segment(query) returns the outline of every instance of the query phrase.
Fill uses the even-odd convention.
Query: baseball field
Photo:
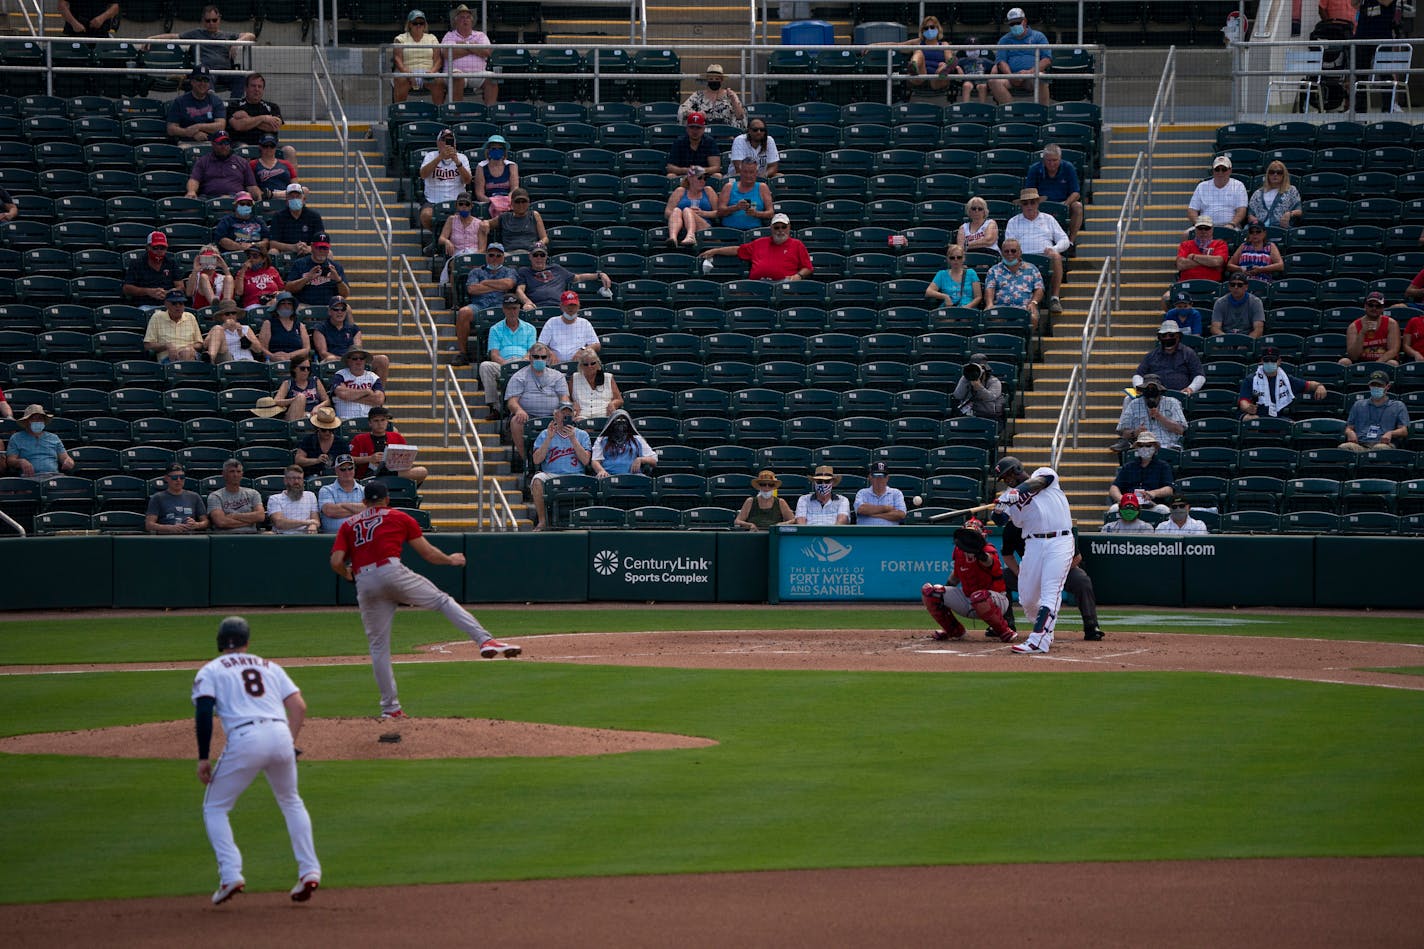
[[[1066,616],[1050,656],[1017,657],[973,628],[963,642],[933,643],[920,608],[666,607],[477,608],[488,629],[525,647],[524,659],[485,661],[437,615],[404,611],[395,624],[403,740],[387,744],[355,610],[251,612],[252,652],[284,663],[310,705],[299,777],[323,866],[323,888],[304,906],[286,899],[296,873],[280,814],[260,779],[232,815],[248,890],[221,908],[207,902],[217,878],[193,766],[190,690],[193,672],[213,655],[218,613],[13,615],[0,622],[1,927],[11,945],[331,944],[650,945],[1001,945],[1420,945],[1424,910],[1424,618],[1418,614],[1104,609],[1105,641],[1086,643]]]

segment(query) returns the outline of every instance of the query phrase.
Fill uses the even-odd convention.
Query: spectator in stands
[[[487,406],[492,417],[499,417],[503,403],[500,397],[498,381],[502,367],[511,362],[525,359],[536,342],[537,334],[533,325],[521,319],[520,299],[510,292],[503,297],[502,310],[504,319],[490,327],[487,345],[487,359],[480,363],[478,371]]]
[[[548,525],[544,501],[544,482],[551,477],[567,474],[582,474],[592,461],[592,449],[591,440],[586,432],[574,424],[574,406],[569,400],[560,401],[554,419],[535,439],[532,450],[532,463],[540,468],[530,479],[531,498],[536,515],[535,531],[544,531]]]
[[[449,129],[443,129],[437,137],[435,150],[424,152],[419,173],[424,183],[424,197],[419,213],[419,222],[422,229],[431,230],[435,206],[449,201],[453,201],[470,186],[473,176],[468,158],[457,150],[454,133]]]
[[[1406,302],[1417,310],[1424,304],[1424,269],[1421,269],[1412,279],[1405,293]],[[1424,232],[1421,232],[1421,243],[1424,243]]]
[[[203,309],[225,300],[232,301],[234,289],[234,282],[229,265],[214,243],[203,246],[193,260],[193,269],[183,286],[184,292],[196,308]]]
[[[320,525],[317,497],[304,488],[304,474],[300,466],[292,465],[284,469],[284,490],[269,496],[267,508],[274,534],[290,535],[295,534],[313,534],[318,532]]]
[[[925,16],[922,21],[916,43],[910,47],[909,70],[913,77],[908,84],[912,95],[928,93],[935,97],[947,94],[951,87],[950,75],[960,74],[960,68],[954,58],[947,31],[942,26],[936,16]]]
[[[257,188],[256,180],[250,163],[234,152],[232,142],[227,133],[220,131],[213,135],[211,151],[198,157],[192,167],[186,187],[186,195],[190,198],[199,197],[206,198],[255,192]]]
[[[58,0],[57,10],[64,22],[62,35],[69,36],[96,37],[109,37],[120,14],[120,5],[110,0]]]
[[[685,176],[692,166],[700,166],[712,175],[720,175],[721,150],[714,138],[706,133],[707,118],[703,113],[694,111],[685,116],[686,133],[673,142],[667,159],[666,172],[668,177]]]
[[[871,463],[868,476],[869,485],[857,492],[854,504],[857,526],[898,526],[905,518],[907,510],[903,492],[889,485],[889,473],[887,464],[881,460]]]
[[[1039,307],[1042,301],[1045,289],[1041,274],[1036,266],[1023,260],[1021,246],[1017,239],[1007,237],[1001,247],[1002,260],[990,267],[985,280],[985,307],[1012,306],[1029,310],[1032,328],[1036,334],[1039,324]]]
[[[717,212],[720,216],[719,225],[746,231],[763,226],[775,215],[775,207],[771,190],[766,183],[758,180],[758,167],[756,162],[749,159],[738,164],[736,178],[727,180],[719,196]],[[759,123],[761,119],[752,119],[753,123]]]
[[[1181,328],[1174,320],[1164,320],[1157,332],[1158,345],[1141,360],[1132,379],[1133,388],[1144,389],[1147,376],[1155,374],[1164,390],[1174,390],[1189,395],[1201,390],[1205,383],[1201,362],[1195,350],[1183,344],[1181,338]]]
[[[416,9],[408,14],[405,32],[396,36],[393,42],[406,46],[393,50],[393,70],[399,74],[393,81],[393,102],[405,102],[413,89],[418,90],[428,83],[433,105],[443,105],[446,97],[446,80],[440,77],[444,62],[439,42],[428,30],[427,20],[423,11]],[[414,46],[430,48],[410,48]]]
[[[1178,289],[1174,295],[1172,308],[1167,311],[1165,318],[1172,320],[1180,326],[1185,333],[1196,336],[1202,336],[1203,318],[1201,312],[1194,307],[1191,293],[1184,289]]]
[[[1184,497],[1173,497],[1169,505],[1169,517],[1158,524],[1155,529],[1155,533],[1167,535],[1198,534],[1208,534],[1208,528],[1204,522],[1190,516],[1190,502]]]
[[[569,377],[570,396],[577,420],[606,418],[622,407],[624,402],[621,392],[613,375],[606,371],[597,351],[585,348],[576,355],[577,368]]]
[[[364,487],[355,481],[355,466],[350,454],[340,454],[336,459],[337,481],[323,486],[318,495],[318,506],[320,514],[321,533],[336,533],[347,518],[364,510]]]
[[[1247,278],[1269,283],[1284,273],[1285,266],[1278,247],[1272,242],[1267,242],[1265,225],[1258,223],[1247,224],[1247,238],[1236,250],[1227,264],[1227,270],[1231,273],[1240,273]]]
[[[951,403],[954,414],[961,416],[985,418],[998,421],[1004,417],[1005,399],[1001,381],[993,375],[987,356],[982,353],[973,353],[963,368],[962,374],[953,391]]]
[[[456,214],[447,217],[437,240],[440,250],[447,258],[445,265],[441,272],[439,282],[447,303],[451,298],[448,291],[452,260],[459,255],[478,250],[482,223],[473,213],[473,200],[470,195],[463,193],[456,198]]]
[[[15,220],[19,214],[19,206],[17,201],[5,188],[0,188],[0,222],[4,222]]]
[[[150,533],[181,534],[205,531],[211,526],[204,500],[195,492],[187,489],[185,467],[177,462],[169,465],[164,477],[165,489],[151,496],[148,503],[144,528]]]
[[[1033,188],[1022,189],[1019,197],[1020,213],[1009,220],[1006,227],[1006,237],[1011,240],[1017,240],[1023,253],[1040,254],[1049,258],[1052,269],[1049,291],[1049,311],[1053,314],[1061,313],[1062,308],[1059,296],[1063,274],[1063,256],[1071,246],[1068,236],[1054,217],[1040,213],[1041,195]]]
[[[6,450],[6,459],[9,469],[23,477],[43,478],[72,470],[76,463],[65,449],[59,437],[53,433],[46,431],[46,426],[53,418],[40,404],[30,404],[18,421],[18,429],[10,436]]]
[[[327,234],[317,234],[312,242],[310,254],[293,260],[286,275],[285,289],[295,295],[300,304],[318,307],[328,305],[339,297],[349,297],[351,290],[345,279],[345,273],[343,265],[331,257],[331,245]]]
[[[474,29],[474,17],[470,8],[462,3],[453,9],[451,15],[451,29],[440,39],[443,47],[460,47],[448,50],[452,72],[456,75],[451,92],[451,100],[457,102],[462,101],[466,91],[480,91],[484,105],[491,105],[498,101],[499,85],[493,78],[463,77],[459,74],[479,73],[487,71],[488,59],[492,52],[491,41],[484,32]]]
[[[1196,187],[1188,204],[1187,215],[1189,221],[1194,228],[1202,216],[1209,217],[1215,225],[1234,228],[1240,227],[1245,220],[1249,202],[1244,185],[1232,176],[1232,163],[1229,156],[1219,155],[1214,159],[1211,171],[1212,177],[1199,183]]]
[[[976,98],[981,103],[987,103],[989,79],[986,77],[992,73],[997,61],[993,50],[979,47],[977,37],[966,37],[965,46],[960,49],[956,62],[959,74],[966,77],[960,85],[960,101],[969,102]]]
[[[1389,397],[1390,377],[1383,371],[1374,371],[1369,377],[1369,399],[1358,399],[1351,407],[1347,417],[1346,440],[1339,447],[1359,452],[1375,449],[1399,447],[1408,434],[1409,416],[1403,402]]]
[[[791,236],[790,218],[785,213],[775,213],[771,220],[771,236],[758,238],[738,246],[721,246],[702,251],[699,257],[704,260],[714,256],[735,256],[750,262],[750,279],[799,280],[810,276],[814,269],[808,252],[803,242]]]
[[[560,296],[560,317],[547,320],[541,331],[538,341],[550,349],[552,362],[559,363],[575,360],[579,354],[586,352],[598,352],[602,345],[590,321],[580,315],[580,300],[576,291],[566,290]]]
[[[1101,529],[1102,533],[1113,534],[1151,534],[1155,532],[1153,526],[1140,519],[1141,504],[1136,496],[1130,494],[1125,496],[1117,507],[1118,519],[1108,521]]]
[[[832,466],[823,465],[815,468],[812,477],[812,492],[800,497],[796,505],[794,520],[795,524],[820,526],[848,524],[850,519],[850,504],[844,496],[833,494],[833,489],[842,479],[835,474]]]
[[[1068,238],[1071,245],[1075,244],[1083,222],[1083,205],[1078,174],[1072,162],[1063,160],[1061,147],[1055,143],[1049,143],[1042,148],[1040,160],[1031,166],[1026,175],[1024,185],[1025,189],[1036,190],[1044,199],[1065,204],[1069,213]]]
[[[1117,426],[1118,441],[1109,447],[1112,452],[1119,453],[1131,447],[1141,433],[1147,432],[1153,436],[1159,446],[1174,449],[1179,448],[1187,425],[1182,403],[1174,397],[1165,395],[1160,377],[1153,372],[1143,375],[1139,395],[1125,397]]]
[[[373,408],[384,405],[386,395],[382,378],[366,367],[372,355],[362,348],[353,345],[343,356],[344,367],[333,376],[333,404],[338,415],[343,419],[366,417]]]
[[[330,407],[330,397],[323,383],[313,370],[311,356],[303,355],[292,359],[289,364],[289,376],[279,386],[274,399],[276,411],[265,410],[271,416],[285,413],[286,421],[295,422],[307,417],[323,406]]]
[[[369,431],[359,433],[351,439],[351,453],[357,465],[357,478],[365,478],[368,474],[376,478],[403,477],[413,481],[419,486],[428,476],[428,468],[413,465],[400,471],[393,471],[385,464],[385,452],[388,445],[404,445],[408,442],[391,424],[393,420],[390,411],[382,405],[372,409],[367,417],[370,425]]]
[[[1318,382],[1291,377],[1280,366],[1280,350],[1274,346],[1265,346],[1261,353],[1261,362],[1254,372],[1243,378],[1238,394],[1238,403],[1243,419],[1262,416],[1291,418],[1290,405],[1296,399],[1308,394],[1317,400],[1324,399],[1327,393],[1324,385]]]
[[[349,454],[351,450],[348,441],[338,433],[343,422],[331,405],[320,405],[309,415],[308,420],[312,430],[298,443],[293,460],[310,477],[319,477],[328,473],[328,469],[334,468],[335,459]]]
[[[1354,4],[1357,8],[1353,38],[1357,40],[1366,39],[1389,39],[1396,36],[1399,12],[1396,8],[1395,0],[1359,0]],[[1355,47],[1355,68],[1362,79],[1370,74],[1378,46],[1360,45]],[[1368,113],[1368,92],[1357,89],[1355,93],[1355,112]],[[1384,110],[1403,111],[1397,103],[1392,101]]]
[[[612,282],[606,273],[599,271],[589,273],[575,274],[560,265],[549,262],[547,247],[537,242],[529,252],[529,266],[517,270],[515,292],[525,310],[534,310],[540,306],[562,304],[562,297],[565,291],[570,289],[573,283],[598,278],[601,282],[605,291],[611,291]]]
[[[965,210],[968,220],[960,224],[956,237],[956,243],[963,251],[987,251],[996,254],[1000,253],[998,224],[988,214],[987,202],[983,198],[975,196],[965,203]]]
[[[223,487],[210,493],[206,501],[206,506],[213,531],[228,534],[255,534],[268,518],[257,490],[242,485],[244,465],[236,458],[229,458],[222,467]]]
[[[207,335],[205,344],[210,363],[216,366],[231,361],[254,361],[260,356],[265,356],[265,350],[258,336],[243,320],[244,311],[232,300],[224,299],[214,310],[215,323]]]
[[[1399,323],[1385,312],[1386,301],[1382,291],[1371,291],[1367,296],[1364,307],[1364,315],[1351,323],[1346,332],[1346,355],[1339,360],[1340,365],[1349,366],[1356,362],[1382,362],[1394,366],[1398,366],[1401,343]]]
[[[166,292],[164,312],[154,312],[149,318],[143,341],[144,348],[154,354],[159,363],[182,360],[195,360],[204,349],[204,339],[195,317],[186,310],[187,296],[181,289],[173,288]]]
[[[248,191],[238,191],[234,199],[233,210],[219,220],[214,230],[214,238],[219,248],[228,251],[244,251],[253,246],[266,247],[269,242],[269,227],[261,218],[254,215],[254,198]]]
[[[772,177],[778,174],[781,157],[774,138],[769,135],[768,128],[765,120],[755,116],[747,124],[747,131],[734,139],[731,148],[730,159],[734,173],[740,174],[742,166],[749,163],[755,166],[756,174],[752,177]]]
[[[276,214],[270,223],[270,233],[269,250],[298,256],[311,254],[311,243],[318,235],[327,232],[321,215],[306,205],[307,188],[297,182],[293,182],[285,188],[287,210]]]
[[[504,394],[510,422],[511,440],[521,464],[525,456],[524,425],[531,418],[547,418],[553,415],[560,403],[568,399],[567,380],[550,366],[551,352],[548,346],[536,341],[528,350],[529,364],[515,372],[506,385]]]
[[[646,473],[656,466],[658,459],[657,454],[642,436],[638,434],[631,418],[626,411],[619,409],[612,414],[595,443],[592,454],[592,466],[599,479],[613,475]]]
[[[1291,184],[1289,172],[1281,161],[1274,160],[1268,164],[1263,185],[1251,195],[1248,205],[1248,222],[1273,227],[1287,228],[1296,225],[1303,213],[1301,197],[1296,187]]]
[[[482,247],[493,241],[500,243],[509,251],[532,250],[534,246],[541,244],[547,247],[548,238],[541,214],[531,207],[531,199],[527,189],[515,188],[510,194],[512,208],[487,221],[481,222],[480,243]]]
[[[227,130],[236,145],[261,145],[264,138],[271,136],[275,139],[280,133],[284,123],[279,105],[264,100],[265,88],[265,77],[260,73],[254,72],[247,75],[244,84],[245,91],[242,98],[235,99],[227,105]],[[282,158],[293,165],[291,179],[296,179],[295,168],[296,154],[293,146],[284,146],[282,150]]]
[[[726,86],[725,71],[719,63],[708,66],[704,76],[705,90],[694,91],[680,106],[678,112],[678,121],[685,122],[690,114],[697,112],[702,114],[712,123],[730,125],[740,128],[747,126],[745,109],[737,93]],[[733,161],[737,160],[735,146],[733,152]]]
[[[1230,251],[1226,241],[1213,236],[1214,219],[1209,216],[1201,216],[1194,224],[1193,233],[1179,244],[1175,263],[1178,281],[1198,279],[1220,281],[1224,278],[1226,265],[1230,257]],[[1171,290],[1163,293],[1164,305],[1168,302]]]
[[[1264,308],[1261,298],[1249,292],[1247,278],[1240,273],[1233,273],[1227,282],[1228,292],[1214,302],[1211,325],[1211,336],[1226,333],[1245,334],[1257,339],[1264,334],[1265,318]]]
[[[286,188],[298,178],[295,164],[290,160],[278,157],[278,140],[275,135],[268,133],[262,135],[259,141],[259,157],[248,161],[262,198],[266,201],[285,194]]]
[[[734,526],[751,531],[767,531],[772,526],[794,522],[795,515],[788,503],[775,493],[782,485],[772,470],[761,470],[751,484],[756,493],[745,500],[734,521]]]
[[[977,308],[981,302],[983,287],[975,270],[965,266],[965,250],[957,244],[949,246],[946,253],[947,267],[938,271],[923,293],[927,298],[935,302],[935,306],[943,308],[962,307]]]
[[[318,358],[323,362],[344,361],[345,355],[353,348],[364,349],[363,333],[350,313],[350,303],[344,296],[333,296],[327,305],[327,318],[313,327],[310,335]],[[383,382],[387,379],[390,359],[384,354],[373,354],[370,360],[371,368]]]
[[[179,35],[163,34],[150,38],[167,40],[176,39],[192,40],[233,41],[250,43],[256,41],[256,36],[249,32],[235,33],[221,29],[222,17],[217,7],[211,5],[204,8],[201,14],[201,28],[187,31]],[[228,70],[237,68],[242,47],[217,43],[195,45],[193,56],[206,70]],[[233,95],[242,95],[245,85],[243,76],[238,75],[231,78],[229,85]]]
[[[189,73],[190,90],[175,97],[168,105],[166,132],[169,137],[186,142],[203,142],[213,138],[226,128],[226,107],[222,100],[211,91],[212,78],[207,66],[198,65]]]
[[[13,410],[6,398],[3,389],[0,389],[0,419],[13,420]]]
[[[312,355],[312,348],[309,333],[303,321],[297,316],[295,298],[284,290],[277,293],[272,304],[273,316],[264,322],[260,331],[259,338],[262,348],[267,352],[269,361],[294,360]]]
[[[1006,19],[1010,30],[997,41],[999,46],[1011,46],[1024,48],[1003,50],[992,72],[997,76],[1031,76],[1026,79],[992,79],[989,84],[991,93],[998,104],[1005,104],[1012,100],[1011,88],[1026,88],[1035,90],[1037,101],[1045,106],[1049,104],[1049,84],[1045,81],[1038,81],[1037,76],[1048,73],[1053,62],[1046,47],[1049,41],[1043,33],[1029,28],[1023,8],[1015,7],[1009,10]]]
[[[520,185],[517,163],[507,159],[509,145],[503,135],[494,134],[487,139],[484,147],[486,157],[478,163],[474,173],[476,200],[489,203],[491,219],[510,210],[512,205],[511,199],[512,191]]]
[[[162,306],[169,290],[181,287],[176,261],[168,252],[168,239],[162,231],[155,230],[149,234],[146,255],[130,264],[126,271],[122,291],[128,302],[149,312]]]
[[[1111,505],[1106,513],[1115,513],[1125,496],[1134,496],[1139,506],[1161,514],[1169,513],[1165,501],[1173,495],[1173,473],[1170,465],[1164,460],[1157,457],[1159,445],[1155,436],[1149,431],[1142,431],[1133,442],[1134,458],[1122,464],[1108,490]]]
[[[456,316],[456,353],[451,362],[457,366],[466,366],[471,362],[469,336],[475,314],[489,309],[503,301],[507,312],[509,298],[516,285],[518,274],[515,269],[505,263],[505,249],[501,243],[492,243],[485,249],[485,263],[472,269],[468,276],[469,303],[458,310]]]
[[[1401,332],[1401,349],[1404,360],[1415,361],[1424,360],[1424,315],[1412,317]]]
[[[719,202],[717,194],[706,182],[706,172],[702,167],[695,165],[688,170],[681,184],[670,194],[665,207],[664,216],[668,223],[667,248],[677,248],[679,235],[684,234],[680,244],[686,247],[696,246],[696,233],[712,228],[712,223],[719,215]]]
[[[266,306],[272,301],[277,293],[284,291],[284,282],[280,274],[272,264],[269,252],[260,246],[252,246],[247,249],[246,260],[234,276],[234,297],[240,306],[250,311]]]

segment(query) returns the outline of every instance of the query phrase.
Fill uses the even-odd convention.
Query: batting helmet
[[[1004,476],[1012,472],[1017,474],[1021,480],[1026,476],[1021,462],[1016,458],[1012,456],[1003,456],[997,463],[995,467],[996,480],[1004,480]]]
[[[247,645],[249,641],[250,633],[249,623],[243,618],[238,616],[231,616],[224,619],[220,624],[217,635],[217,644],[219,651],[225,651]]]

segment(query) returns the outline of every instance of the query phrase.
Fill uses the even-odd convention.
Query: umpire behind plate
[[[1065,580],[1071,566],[1075,548],[1070,507],[1055,472],[1050,467],[1039,467],[1029,477],[1018,459],[1006,455],[996,463],[996,478],[1009,486],[997,499],[992,518],[999,526],[1012,521],[1023,533],[1027,547],[1019,571],[1019,598],[1027,616],[1033,620],[1033,629],[1024,642],[1014,644],[1010,649],[1017,654],[1047,654],[1050,650]]]

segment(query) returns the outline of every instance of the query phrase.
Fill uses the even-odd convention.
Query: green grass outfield
[[[717,747],[594,757],[303,763],[301,776],[329,886],[752,869],[1039,861],[1424,854],[1424,824],[1416,807],[1424,776],[1424,692],[1197,673],[915,673],[691,670],[458,661],[399,667],[402,697],[419,716],[465,716],[672,732],[714,738]],[[0,864],[0,902],[208,893],[217,876],[200,817],[201,790],[190,762],[0,755],[0,822],[8,858]],[[6,676],[0,689],[0,735],[188,718],[191,671]],[[137,619],[74,618],[0,623],[0,663],[209,659],[216,614]],[[918,610],[479,610],[482,619],[503,636],[577,629],[826,627],[919,628]],[[1424,620],[1181,612],[1133,628],[1424,642]],[[270,656],[360,653],[365,645],[354,611],[254,614],[254,651]],[[295,874],[279,811],[259,781],[233,815],[251,890],[284,890]],[[360,665],[299,668],[294,674],[316,716],[367,716],[375,697],[369,667]],[[441,618],[406,612],[398,620],[397,648],[453,637]],[[1252,620],[1245,626],[1216,626],[1222,617]]]

